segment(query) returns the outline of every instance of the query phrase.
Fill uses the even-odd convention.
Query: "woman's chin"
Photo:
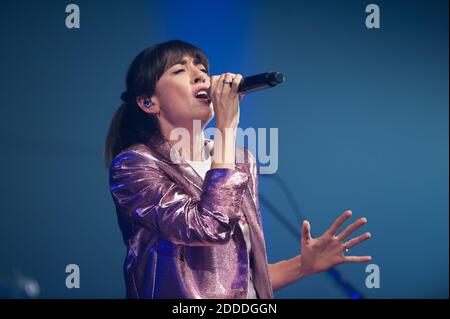
[[[211,119],[214,113],[212,103],[208,104],[202,104],[197,107],[195,107],[195,113],[197,118],[201,118],[203,120],[207,120]]]
[[[200,108],[212,108],[212,102],[209,100],[207,100],[197,99],[197,103],[195,104],[199,105]]]

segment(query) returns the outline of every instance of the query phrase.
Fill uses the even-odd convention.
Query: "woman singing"
[[[339,264],[349,262],[368,262],[371,256],[345,256],[345,251],[371,237],[369,232],[349,240],[349,236],[367,221],[360,218],[338,234],[338,230],[351,215],[350,211],[344,212],[325,234],[317,238],[311,238],[309,222],[305,221],[302,226],[301,255],[268,265],[258,200],[258,182],[256,160],[250,152],[235,146],[241,96],[237,93],[239,83],[242,78],[240,74],[227,73],[210,77],[209,62],[201,50],[186,42],[174,40],[158,44],[143,51],[133,60],[127,74],[126,90],[122,95],[123,103],[114,115],[108,134],[105,149],[105,163],[110,169],[110,189],[117,211],[119,224],[127,250],[124,266],[127,298],[273,298],[273,292],[297,281],[308,275],[324,271]],[[189,142],[176,149],[170,133],[180,128],[189,133]],[[214,115],[216,119],[215,141],[205,138],[203,130]],[[195,122],[200,123],[200,130],[195,130]]]

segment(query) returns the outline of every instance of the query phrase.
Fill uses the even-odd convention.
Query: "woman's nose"
[[[206,78],[201,75],[197,76],[196,76],[194,80],[194,83],[204,83],[206,80]]]
[[[206,82],[207,78],[207,76],[204,72],[200,71],[202,72],[196,74],[194,78],[194,83],[201,83]]]

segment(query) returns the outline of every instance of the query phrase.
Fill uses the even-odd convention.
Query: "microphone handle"
[[[259,74],[243,78],[239,86],[238,93],[243,94],[260,90],[270,87],[276,86],[284,81],[284,75],[280,72],[267,72]]]

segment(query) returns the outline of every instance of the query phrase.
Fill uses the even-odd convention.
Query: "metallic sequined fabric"
[[[110,189],[116,208],[119,224],[127,250],[124,266],[127,298],[181,298],[185,299],[204,298],[233,298],[246,299],[247,292],[249,264],[252,263],[254,284],[259,298],[269,299],[274,298],[268,272],[266,250],[258,201],[258,187],[256,161],[251,152],[236,148],[236,170],[226,169],[210,169],[203,180],[183,158],[179,157],[179,163],[175,164],[170,158],[171,146],[166,141],[153,137],[145,144],[133,144],[115,157],[110,166]],[[244,238],[238,223],[243,212],[248,223],[251,235],[251,256],[248,255]]]

